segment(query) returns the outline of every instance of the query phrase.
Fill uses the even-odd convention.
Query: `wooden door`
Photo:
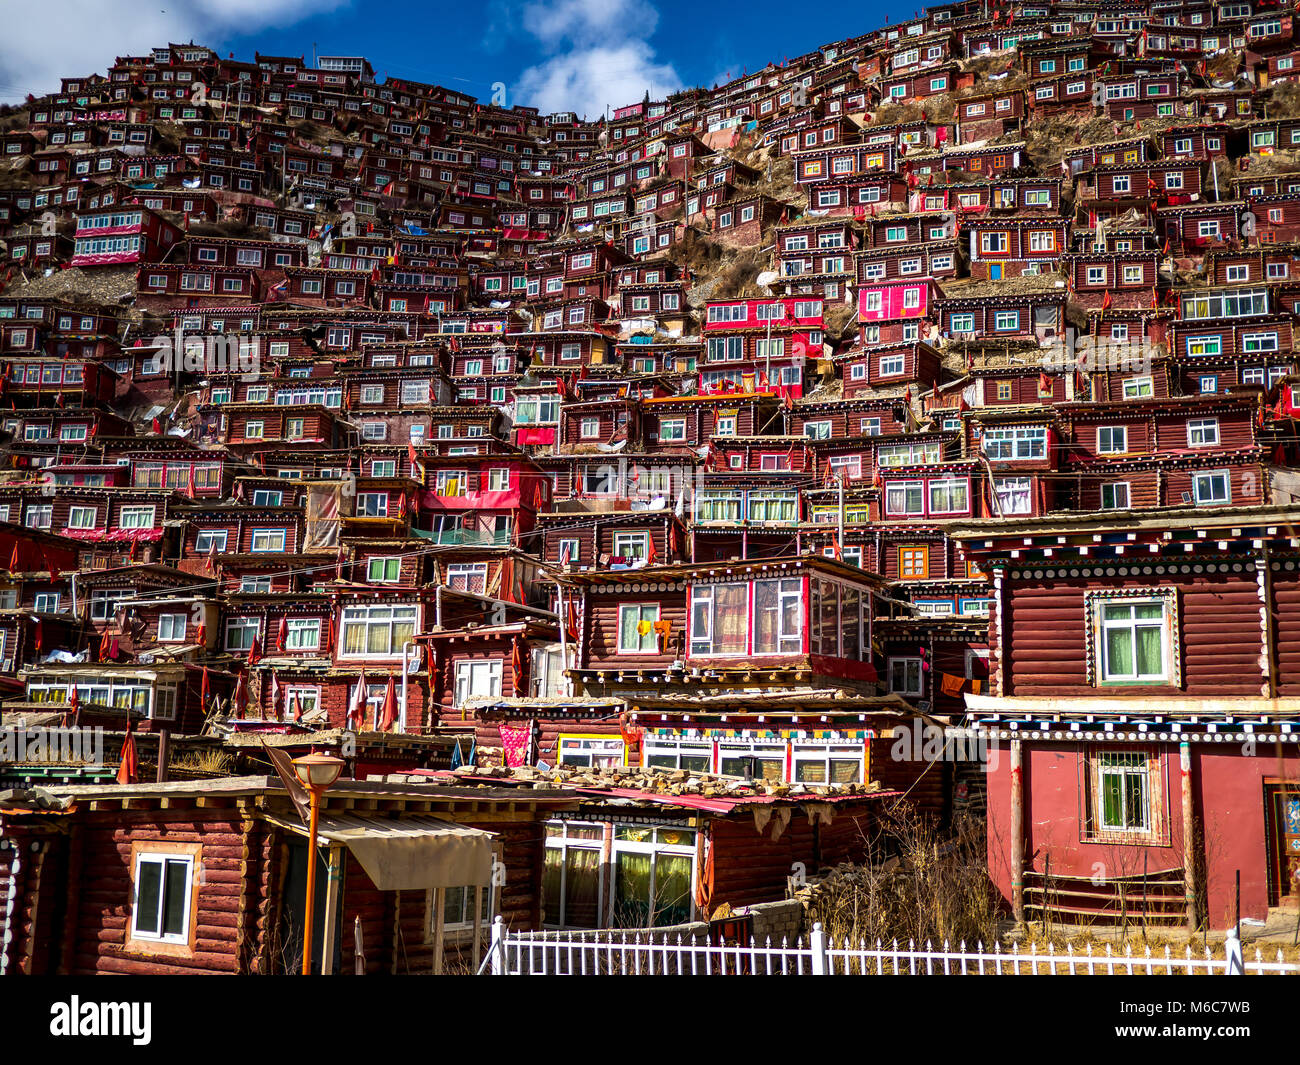
[[[1268,839],[1271,880],[1270,903],[1288,908],[1300,908],[1300,783],[1268,784],[1269,833]]]

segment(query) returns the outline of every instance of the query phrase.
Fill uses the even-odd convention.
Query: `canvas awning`
[[[491,833],[426,816],[382,820],[346,814],[319,818],[318,839],[322,844],[346,845],[379,890],[414,890],[466,886],[490,886],[493,857]],[[309,829],[295,817],[267,814],[266,820],[304,837]]]

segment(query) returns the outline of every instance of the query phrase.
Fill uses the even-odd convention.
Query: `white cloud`
[[[62,0],[51,17],[41,17],[35,9],[27,18],[8,18],[0,45],[0,101],[19,102],[29,94],[39,95],[58,91],[61,77],[105,73],[118,55],[142,55],[154,46],[192,41],[214,47],[216,37],[232,32],[243,34],[272,26],[287,25],[346,4],[350,0],[157,0],[132,3],[128,0]]]
[[[658,23],[658,11],[644,0],[543,0],[525,5],[522,18],[524,28],[544,44],[554,46],[567,39],[579,44],[593,44],[609,38],[646,37],[652,34]]]
[[[594,119],[603,114],[607,106],[612,110],[641,100],[648,90],[653,98],[662,98],[666,93],[680,88],[680,79],[671,65],[655,63],[653,49],[643,41],[631,41],[615,47],[593,47],[566,52],[523,72],[518,83],[519,96],[545,113],[568,111]]]
[[[523,7],[521,26],[551,56],[521,73],[515,90],[522,101],[547,113],[568,110],[594,119],[609,109],[640,101],[648,90],[655,99],[682,88],[682,81],[671,63],[659,62],[649,39],[658,23],[658,11],[645,0],[538,0]]]

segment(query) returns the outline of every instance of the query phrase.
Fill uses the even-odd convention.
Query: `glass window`
[[[1165,598],[1134,601],[1101,601],[1100,606],[1099,675],[1103,683],[1142,683],[1161,682],[1169,679],[1169,601]]]
[[[920,657],[895,657],[888,660],[889,690],[894,693],[910,696],[919,696],[923,693],[922,664]]]
[[[654,626],[659,619],[659,604],[621,604],[619,608],[618,625],[618,654],[655,654],[658,650],[658,641]]]
[[[464,706],[467,699],[482,697],[499,697],[502,693],[502,676],[503,662],[499,660],[485,660],[463,660],[456,663],[455,676],[454,707],[459,709]]]
[[[367,583],[393,583],[400,579],[401,557],[371,557],[367,563]]]
[[[1103,832],[1126,833],[1147,833],[1153,829],[1153,815],[1150,765],[1146,756],[1139,752],[1107,751],[1094,756],[1095,806],[1093,813],[1095,826]]]
[[[1128,482],[1101,483],[1100,490],[1100,503],[1102,509],[1111,510],[1119,510],[1128,509],[1130,505],[1130,486]]]
[[[193,858],[189,855],[166,853],[140,853],[136,861],[131,938],[186,944],[189,938],[193,876]]]
[[[759,580],[754,582],[753,654],[798,653],[802,647],[802,581],[797,579]]]
[[[342,657],[399,657],[405,644],[409,643],[414,635],[417,612],[416,606],[376,606],[345,606],[342,617],[340,645]]]
[[[1192,481],[1194,502],[1200,505],[1215,505],[1231,503],[1230,473],[1226,470],[1218,470],[1193,474]]]
[[[694,586],[691,590],[691,655],[740,656],[747,653],[748,605],[748,583],[720,583],[710,585]]]
[[[987,429],[984,433],[981,444],[986,455],[991,459],[1010,460],[1014,459],[1023,460],[1041,459],[1046,456],[1047,442],[1047,428],[1043,426],[1024,426],[1022,427],[996,428]]]
[[[1187,425],[1187,438],[1189,447],[1199,447],[1216,446],[1219,442],[1219,426],[1217,418],[1190,419]]]

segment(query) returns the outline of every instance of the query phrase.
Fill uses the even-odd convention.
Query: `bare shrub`
[[[818,921],[834,940],[904,942],[992,943],[997,933],[996,898],[987,868],[985,836],[982,823],[965,817],[941,833],[932,818],[920,814],[912,804],[900,802],[885,810],[876,837],[864,840],[867,852],[865,864],[839,867],[808,891],[808,922]]]

